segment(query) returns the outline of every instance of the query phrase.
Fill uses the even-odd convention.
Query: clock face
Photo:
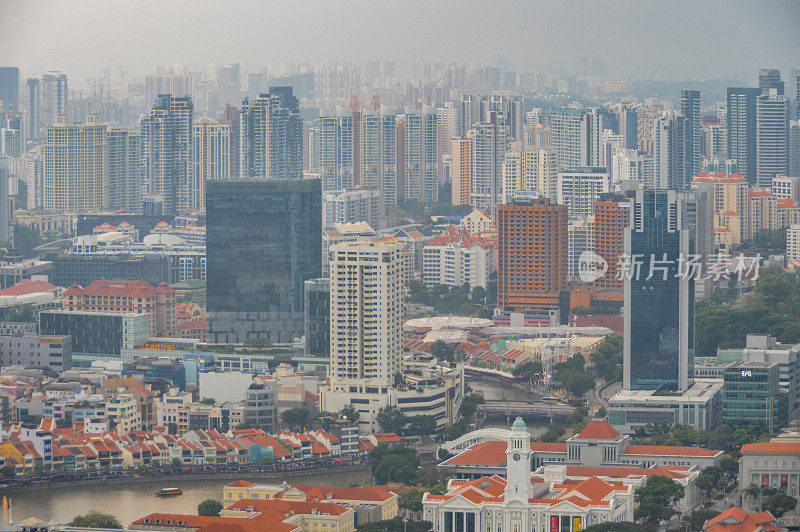
[[[520,454],[518,453],[514,453],[512,457],[514,461],[519,461],[520,459]]]

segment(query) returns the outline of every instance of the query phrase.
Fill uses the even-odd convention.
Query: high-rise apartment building
[[[795,99],[794,97],[795,105],[795,116],[796,120],[800,121],[800,67],[793,68],[793,79],[795,94]]]
[[[495,123],[475,123],[467,135],[473,141],[471,189],[471,196],[470,203],[475,207],[494,214],[497,205],[502,202],[503,186],[503,167],[508,146],[510,130],[508,126],[497,125],[495,116]]]
[[[550,135],[550,144],[557,151],[559,170],[566,171],[571,170],[581,165],[582,143],[581,145],[582,131],[586,110],[579,108],[556,108],[551,111],[549,119]]]
[[[568,206],[553,204],[546,198],[524,200],[516,200],[510,204],[498,206],[498,308],[506,310],[523,310],[527,308],[549,308],[558,306],[559,296],[565,284],[568,267]]]
[[[378,191],[382,200],[381,213],[385,212],[389,207],[397,204],[397,176],[398,172],[397,151],[397,119],[396,114],[382,108],[368,107],[361,112],[361,125],[360,142],[361,152],[358,159],[360,163],[360,175],[361,187],[373,191]]]
[[[18,105],[19,97],[19,71],[18,67],[0,67],[0,110],[16,110]]]
[[[635,149],[616,150],[612,155],[610,167],[611,183],[622,183],[626,182],[635,183],[640,183],[647,187],[653,187],[653,157]]]
[[[685,128],[686,128],[684,140],[685,145],[684,152],[686,161],[684,170],[685,174],[683,182],[688,187],[693,177],[701,172],[700,145],[701,120],[700,109],[700,92],[695,90],[681,90],[681,113],[685,119]]]
[[[329,116],[321,116],[320,121],[320,166],[319,170],[322,180],[322,186],[324,191],[347,190],[355,188],[355,179],[354,132],[358,120],[354,121],[354,111],[343,107],[337,107],[334,113]]]
[[[302,162],[302,121],[299,115],[299,104],[290,87],[271,87],[269,93],[263,94],[251,102],[248,98],[243,101],[240,117],[240,176],[244,178],[301,178],[303,169]]]
[[[191,189],[193,183],[192,144],[193,103],[189,97],[175,97],[170,94],[158,94],[154,107],[140,120],[143,156],[143,169],[148,194],[162,195],[165,214],[176,214],[185,209],[193,207]]]
[[[37,78],[27,78],[26,83],[25,94],[27,103],[25,119],[25,124],[26,136],[33,140],[38,140],[42,138],[41,95],[41,80]]]
[[[14,242],[14,231],[12,211],[11,200],[9,196],[9,179],[8,158],[0,158],[0,198],[5,200],[0,202],[0,242],[6,242],[13,246]]]
[[[727,150],[728,158],[735,161],[737,170],[751,185],[756,183],[757,172],[756,167],[756,100],[761,93],[760,88],[728,88],[727,93]]]
[[[789,132],[789,144],[788,148],[789,166],[788,174],[791,176],[800,176],[800,120],[790,121]],[[800,109],[800,102],[795,105]]]
[[[328,228],[338,224],[365,222],[372,227],[379,227],[381,218],[382,206],[379,190],[357,189],[353,190],[329,191],[323,192],[322,205],[322,227]]]
[[[759,96],[756,103],[756,165],[757,185],[763,188],[769,187],[773,178],[779,175],[786,175],[788,168],[789,101],[775,88],[770,88]]]
[[[594,205],[601,195],[610,191],[610,179],[605,167],[579,167],[572,171],[558,173],[558,186],[557,203],[568,207],[570,220],[584,219],[594,213]]]
[[[594,167],[607,166],[603,144],[603,138],[605,123],[603,109],[591,108],[583,115],[580,132],[580,167]],[[564,169],[568,171],[574,168]]]
[[[585,219],[578,220],[570,223],[568,227],[568,245],[569,249],[568,258],[568,281],[575,282],[580,281],[580,261],[583,253],[587,251],[593,251],[595,223],[594,216],[590,216]]]
[[[145,184],[142,163],[142,138],[139,131],[117,126],[111,126],[108,130],[108,191],[109,209],[116,210],[121,210],[133,213],[141,212]]]
[[[678,189],[687,188],[691,182],[686,182],[686,158],[685,154],[686,118],[675,112],[664,112],[654,121],[653,134],[653,182],[657,188],[668,189]]]
[[[770,90],[774,89],[778,95],[784,95],[784,83],[781,79],[781,74],[779,69],[759,69],[759,88],[762,94],[768,94]]]
[[[230,148],[229,165],[230,163],[229,177],[234,178],[239,177],[240,155],[239,143],[240,141],[240,112],[239,108],[226,104],[222,120],[227,123],[230,129]]]
[[[45,145],[43,208],[53,212],[87,213],[105,210],[108,205],[108,134],[107,125],[100,123],[97,114],[90,114],[84,124],[69,124],[66,115],[60,115],[55,124],[47,128],[47,137]]]
[[[303,286],[306,280],[321,277],[321,187],[318,179],[230,179],[207,181],[206,187],[207,236],[208,339],[216,343],[242,342],[250,338],[267,338],[275,342],[286,342],[303,335],[304,325]]]
[[[693,201],[681,192],[657,190],[638,190],[631,199],[630,224],[624,240],[625,255],[631,258],[631,265],[624,274],[624,390],[687,390],[691,384],[690,376],[694,350],[694,280],[691,275],[679,275],[680,264],[694,252],[695,231],[692,211],[697,208]]]
[[[229,123],[214,120],[207,117],[203,117],[193,122],[192,177],[192,184],[190,190],[190,204],[199,209],[205,209],[205,185],[208,180],[229,179],[231,166],[231,132]]]
[[[608,266],[606,273],[593,282],[596,289],[622,292],[624,285],[622,275],[620,275],[620,259],[624,252],[624,233],[630,222],[630,203],[626,198],[611,194],[604,194],[595,203],[594,212],[593,251],[605,260]]]
[[[781,176],[773,178],[770,190],[770,192],[778,198],[784,198],[793,200],[796,203],[800,204],[800,175],[794,174],[789,176]]]
[[[471,199],[473,158],[474,144],[474,138],[469,138],[459,137],[452,140],[450,171],[451,185],[451,203],[454,205],[471,205]]]
[[[437,116],[434,108],[428,105],[422,105],[418,108],[414,106],[406,106],[402,121],[403,138],[402,143],[403,163],[399,164],[398,191],[398,198],[416,199],[425,203],[438,201],[437,150]],[[398,143],[398,154],[402,150]]]
[[[800,225],[793,225],[787,229],[787,238],[786,261],[800,261]]]
[[[40,120],[44,127],[49,126],[55,123],[59,115],[67,114],[68,86],[66,74],[62,74],[58,72],[50,72],[42,76],[41,85],[41,105]]]

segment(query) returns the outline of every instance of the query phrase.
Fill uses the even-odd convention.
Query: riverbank
[[[282,480],[288,477],[297,478],[344,474],[367,471],[369,467],[361,463],[332,468],[284,471],[223,472],[198,473],[144,476],[116,477],[111,477],[70,481],[51,481],[47,480],[40,482],[23,484],[0,488],[0,494],[13,494],[72,487],[110,485],[119,486],[151,483],[174,482],[253,479],[264,480]]]

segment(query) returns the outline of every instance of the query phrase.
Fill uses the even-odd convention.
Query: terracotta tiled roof
[[[621,434],[616,430],[606,421],[596,421],[590,421],[587,426],[575,437],[581,439],[612,440],[617,439]]]
[[[753,443],[744,445],[741,450],[742,453],[775,454],[800,454],[800,443],[788,442],[763,442],[761,443]]]
[[[732,507],[713,518],[707,521],[703,527],[703,531],[718,532],[746,532],[777,531],[782,529],[775,525],[776,520],[772,514],[768,511],[757,513],[748,513],[737,507]]]
[[[304,492],[308,500],[322,500],[328,498],[345,501],[384,501],[391,498],[393,494],[387,490],[370,487],[347,487],[309,486],[295,485],[292,487]]]
[[[65,292],[65,296],[76,295],[103,296],[116,296],[150,298],[154,297],[156,292],[155,288],[147,283],[142,281],[115,281],[95,280],[91,284],[84,288],[77,285],[72,285]]]
[[[255,484],[254,483],[244,480],[240,480],[238,481],[237,481],[227,485],[227,487],[247,487],[252,486]]]
[[[17,296],[48,291],[57,288],[56,286],[48,282],[39,280],[23,279],[10,287],[0,290],[0,296]]]

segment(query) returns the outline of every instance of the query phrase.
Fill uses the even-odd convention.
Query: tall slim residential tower
[[[795,105],[795,119],[800,121],[800,67],[793,68],[793,74],[792,78],[794,85],[795,99],[794,97]]]
[[[361,423],[367,422],[374,427],[378,408],[388,405],[389,397],[388,392],[400,367],[402,353],[403,287],[404,283],[402,245],[388,242],[357,241],[337,244],[330,247],[330,386],[322,391],[322,406],[327,410],[337,411],[352,401],[361,413]]]
[[[772,179],[778,175],[786,175],[788,168],[789,103],[787,98],[778,92],[777,88],[771,88],[757,97],[756,114],[756,137],[757,183],[759,187],[766,188],[770,186]]]
[[[41,81],[37,78],[28,78],[26,81],[26,87],[25,91],[27,106],[26,108],[25,123],[26,136],[33,140],[39,140],[42,138],[41,97]]]
[[[619,271],[620,266],[619,260],[624,251],[624,233],[630,222],[630,216],[629,212],[630,204],[625,197],[612,194],[603,194],[599,201],[595,202],[594,212],[593,251],[603,258],[608,265],[608,271],[593,283],[597,289],[622,292],[624,283]]]
[[[649,190],[638,190],[631,199],[631,222],[625,237],[625,254],[643,263],[639,268],[632,266],[624,275],[624,390],[687,390],[691,384],[690,378],[694,355],[694,279],[688,275],[679,275],[680,257],[687,257],[694,253],[695,234],[691,219],[691,205],[679,191]]]
[[[382,108],[368,107],[361,112],[361,129],[360,142],[361,148],[360,161],[361,167],[360,172],[361,186],[366,189],[380,191],[384,211],[389,207],[397,204],[397,130],[395,114]]]
[[[42,76],[41,85],[41,121],[45,127],[49,126],[55,123],[58,116],[62,114],[67,114],[68,87],[66,74],[62,74],[58,72],[50,72]]]
[[[193,123],[192,177],[193,181],[190,190],[192,197],[191,204],[200,209],[205,209],[205,188],[207,180],[230,179],[231,137],[230,125],[225,122],[219,122],[204,116]]]
[[[689,186],[693,177],[701,172],[700,154],[700,92],[695,90],[681,90],[681,113],[685,119],[686,132],[685,130],[684,149],[686,161],[684,170],[685,174],[683,180],[684,186]]]
[[[233,178],[239,177],[240,153],[239,147],[240,135],[239,129],[240,127],[240,112],[239,108],[227,104],[223,113],[223,121],[228,124],[230,131],[230,157],[229,163],[230,165],[229,176]]]
[[[451,182],[451,203],[454,205],[469,205],[471,201],[474,140],[475,139],[460,137],[452,139],[450,172]]]
[[[434,202],[438,200],[437,149],[437,115],[435,109],[428,105],[422,105],[418,108],[411,106],[406,106],[403,119],[403,146],[404,156],[402,168],[402,186],[398,186],[398,198],[416,199],[424,203]]]
[[[209,180],[206,184],[207,239],[206,249],[207,271],[208,338],[213,343],[243,342],[252,338],[267,338],[274,342],[288,342],[304,334],[304,282],[321,276],[321,187],[318,179],[292,179]]]
[[[665,111],[654,121],[653,136],[653,181],[658,188],[669,189],[675,189],[688,188],[689,184],[685,181],[686,177],[685,163],[686,164],[685,150],[686,118],[674,111],[670,112]]]
[[[727,93],[727,152],[728,158],[735,161],[738,172],[753,186],[756,182],[756,99],[761,93],[760,88],[743,88],[728,88]]]
[[[299,104],[290,87],[271,87],[269,93],[263,94],[251,102],[247,98],[242,102],[240,129],[240,176],[250,178],[302,178],[302,141],[302,121],[299,115]]]
[[[105,210],[108,206],[108,133],[106,124],[100,123],[97,114],[90,114],[84,124],[69,124],[66,115],[60,115],[55,124],[47,128],[47,137],[45,145],[44,186],[43,208],[50,212],[88,213]]]
[[[516,200],[510,204],[498,206],[498,309],[522,311],[527,308],[549,308],[558,306],[560,294],[565,285],[568,268],[568,209],[566,205],[551,204],[548,198]]]
[[[19,98],[19,71],[18,67],[0,67],[0,110],[16,110]]]
[[[109,208],[115,210],[122,210],[134,213],[141,212],[144,189],[144,175],[142,165],[142,137],[138,130],[133,130],[123,127],[113,126],[108,128],[108,170]]]
[[[191,140],[193,116],[193,105],[190,97],[174,97],[170,94],[161,94],[157,96],[155,104],[148,114],[141,119],[140,124],[143,146],[143,165],[147,192],[163,196],[165,214],[175,214],[186,208],[194,207],[190,190],[192,183],[192,152],[193,146]]]
[[[471,198],[470,203],[475,207],[494,214],[498,204],[502,202],[503,194],[503,166],[509,141],[510,130],[508,126],[498,125],[494,116],[495,122],[474,124],[467,136],[473,140],[473,151],[471,187]]]
[[[603,132],[605,128],[604,119],[604,115],[601,109],[595,108],[591,108],[583,115],[580,128],[580,166],[585,167],[592,167],[607,166],[607,164],[602,145]],[[575,169],[571,167],[570,171]]]
[[[5,158],[0,158],[0,197],[3,201],[0,202],[0,242],[4,242],[13,245],[14,243],[14,231],[11,201],[9,194],[9,174],[8,163],[9,159]]]
[[[319,172],[321,173],[323,190],[327,191],[342,190],[350,190],[355,188],[354,123],[353,111],[339,105],[335,110],[320,117],[320,165]]]

